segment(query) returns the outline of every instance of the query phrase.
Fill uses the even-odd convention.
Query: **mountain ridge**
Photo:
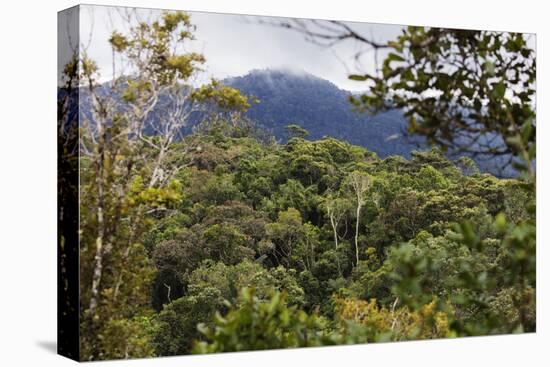
[[[414,150],[424,150],[430,148],[424,137],[408,133],[408,123],[401,110],[389,110],[371,115],[354,111],[348,97],[357,94],[339,87],[327,80],[303,71],[284,69],[255,69],[244,75],[225,78],[221,83],[240,90],[243,95],[259,99],[259,103],[254,103],[244,116],[250,120],[259,128],[274,136],[277,141],[284,143],[289,137],[285,127],[295,123],[309,132],[307,139],[314,140],[331,137],[364,147],[383,158],[394,155],[398,155],[408,159]],[[471,156],[482,172],[487,172],[502,177],[515,177],[518,173],[509,165],[502,169],[510,157],[506,156],[497,157]],[[192,134],[199,123],[206,116],[203,112],[193,113],[188,123],[181,130],[181,136]],[[158,104],[150,114],[148,125],[154,125],[161,117],[165,97],[161,96]],[[91,108],[87,93],[83,90],[80,94],[80,110],[72,113],[89,114]],[[454,152],[446,155],[453,159],[466,155]],[[108,84],[102,84],[103,92],[109,88]]]
[[[382,158],[391,155],[399,155],[409,158],[412,150],[426,147],[422,137],[406,135],[407,123],[401,112],[396,110],[384,112],[371,116],[353,111],[348,99],[352,92],[340,88],[329,81],[305,72],[292,72],[276,69],[253,70],[244,76],[226,78],[222,82],[227,85],[238,89],[245,95],[259,99],[259,103],[252,106],[246,116],[271,132],[279,140],[286,141],[285,125],[297,124],[310,132],[309,138],[313,140],[329,136],[363,146],[375,152]]]

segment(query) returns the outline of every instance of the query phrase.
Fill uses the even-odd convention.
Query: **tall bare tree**
[[[337,197],[330,196],[325,200],[324,204],[333,232],[334,242],[335,246],[335,250],[338,251],[338,240],[339,238],[338,229],[341,222],[345,217],[349,210],[348,201],[344,199]],[[341,273],[341,266],[339,256],[337,253],[337,265],[339,273]]]
[[[347,184],[351,190],[354,195],[355,200],[356,204],[355,214],[356,218],[355,233],[354,241],[355,245],[356,261],[356,266],[359,261],[359,246],[358,241],[361,210],[364,205],[365,205],[366,201],[365,195],[369,188],[371,183],[370,177],[365,173],[358,171],[354,171],[350,173],[347,179]]]

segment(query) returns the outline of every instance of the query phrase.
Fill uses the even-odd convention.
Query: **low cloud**
[[[364,83],[348,80],[347,74],[374,70],[374,58],[372,54],[366,54],[358,61],[353,58],[364,46],[355,41],[349,40],[339,43],[332,47],[323,47],[307,41],[301,33],[271,25],[259,24],[260,17],[198,12],[190,12],[192,21],[197,27],[196,40],[185,46],[186,50],[202,52],[207,58],[206,68],[199,82],[206,81],[212,77],[220,79],[228,77],[244,75],[255,69],[284,69],[294,72],[302,72],[309,73],[330,81],[343,89],[358,91],[364,89]],[[102,77],[106,79],[111,78],[112,53],[107,40],[112,31],[126,28],[122,8],[84,5],[81,14],[81,42],[85,44],[88,54],[97,61],[102,71]],[[402,26],[362,23],[348,23],[357,31],[375,38],[378,42],[395,38],[401,32]],[[135,12],[143,19],[155,19],[162,14],[162,10],[140,9]]]

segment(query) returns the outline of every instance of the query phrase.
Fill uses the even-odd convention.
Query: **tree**
[[[409,120],[410,129],[428,137],[429,141],[441,146],[477,155],[510,157],[510,162],[534,176],[533,160],[535,153],[535,117],[534,102],[536,67],[535,52],[529,45],[525,35],[517,33],[455,30],[421,27],[408,27],[401,36],[383,46],[389,51],[383,63],[380,74],[352,75],[351,79],[371,82],[370,94],[351,99],[356,106],[368,109],[403,108]],[[512,162],[512,156],[521,160]]]
[[[157,325],[152,338],[152,345],[158,355],[165,356],[184,354],[188,354],[192,346],[192,340],[201,338],[201,334],[197,331],[197,323],[203,322],[209,323],[213,315],[220,306],[220,291],[213,287],[206,287],[199,292],[179,298],[165,306],[163,310],[157,315]]]
[[[339,237],[338,230],[340,223],[345,217],[349,210],[349,204],[347,200],[341,198],[329,196],[325,199],[324,204],[326,211],[328,217],[332,228],[334,241],[335,250],[338,251],[338,239]],[[341,272],[341,264],[337,256],[337,263],[339,272]]]
[[[370,177],[366,174],[362,172],[358,171],[354,171],[348,175],[347,180],[347,186],[351,189],[355,199],[356,203],[356,208],[355,213],[356,217],[355,234],[355,244],[356,266],[359,262],[359,246],[358,241],[361,209],[365,205],[366,201],[365,195],[369,188],[371,183]]]
[[[266,224],[266,231],[269,239],[274,242],[273,253],[277,262],[289,266],[291,262],[294,248],[304,237],[304,229],[302,223],[302,219],[299,211],[293,208],[290,208],[285,211],[279,212],[277,222]]]
[[[342,334],[347,335],[355,343],[410,340],[442,338],[454,336],[449,326],[448,315],[437,308],[435,300],[423,306],[417,310],[412,310],[405,306],[397,307],[398,299],[395,300],[390,308],[380,307],[374,299],[368,301],[346,298],[348,299],[336,298],[338,316],[343,326]]]
[[[285,131],[286,131],[289,138],[295,138],[293,137],[305,139],[309,134],[307,130],[296,124],[292,124],[285,126]]]
[[[189,354],[191,350],[193,340],[200,340],[204,338],[197,328],[197,324],[202,323],[210,327],[214,325],[213,319],[216,312],[223,314],[227,312],[229,303],[239,308],[241,289],[247,287],[255,289],[255,295],[259,301],[269,301],[274,291],[285,292],[289,306],[301,307],[304,303],[304,292],[295,279],[296,273],[293,269],[287,270],[281,266],[276,268],[267,269],[255,262],[246,260],[236,265],[226,265],[220,262],[215,262],[207,260],[190,275],[186,293],[184,296],[167,304],[157,316],[157,326],[154,333],[153,342],[157,355],[166,355]]]
[[[316,256],[317,248],[319,244],[319,229],[311,223],[306,223],[303,225],[304,235],[303,240],[299,249],[300,254],[302,258],[303,267],[307,270],[311,270],[315,266],[316,262]]]
[[[244,288],[241,292],[239,307],[234,307],[224,316],[218,314],[215,319],[214,326],[210,328],[203,325],[199,327],[207,341],[196,343],[193,352],[197,354],[269,349],[292,348],[326,345],[332,345],[336,343],[336,339],[327,332],[324,320],[314,315],[309,315],[302,311],[286,305],[284,293],[275,292],[269,300],[262,301],[256,297],[254,289]]]
[[[376,71],[370,73],[348,75],[351,80],[368,83],[368,93],[358,96],[351,96],[350,101],[361,110],[373,112],[395,108],[402,109],[409,120],[409,130],[426,136],[431,143],[460,152],[496,158],[500,157],[504,165],[512,164],[533,180],[535,175],[534,158],[536,153],[535,140],[535,97],[536,59],[535,51],[530,45],[529,35],[517,33],[450,29],[409,26],[394,40],[386,42],[377,42],[370,36],[357,31],[348,23],[337,21],[284,20],[272,22],[277,26],[292,29],[301,33],[315,43],[328,46],[347,40],[354,40],[366,46],[367,51],[373,51]],[[383,62],[377,63],[380,51],[384,56]],[[355,57],[359,57],[366,52],[363,48]]]
[[[117,58],[113,57],[113,80],[101,86],[97,65],[84,54],[77,62],[83,99],[90,105],[89,113],[81,113],[80,155],[81,179],[81,272],[82,292],[81,305],[83,348],[82,359],[110,358],[109,351],[103,348],[101,342],[109,323],[141,315],[148,307],[148,285],[155,271],[141,241],[143,235],[150,227],[152,215],[167,211],[181,200],[181,183],[173,177],[181,167],[168,158],[181,129],[187,123],[191,113],[204,107],[206,101],[191,94],[191,82],[205,61],[203,55],[182,51],[182,45],[192,39],[193,28],[188,14],[181,12],[165,12],[159,19],[149,22],[128,18],[129,29],[126,35],[114,30],[109,40],[113,54],[123,59],[121,65],[116,64]],[[247,109],[246,99],[238,98],[237,93],[220,87],[208,97],[223,95],[214,102],[222,102],[225,108]],[[151,111],[158,106],[163,95],[159,121],[150,119]],[[120,328],[132,325],[121,321],[116,325]],[[227,102],[226,94],[231,94],[231,100]],[[124,64],[128,69],[116,68]]]
[[[282,291],[286,292],[287,296],[287,303],[290,305],[302,306],[304,302],[304,292],[298,284],[296,280],[296,271],[293,269],[287,269],[282,266],[271,268],[266,268],[257,262],[249,260],[245,260],[235,265],[226,265],[220,262],[215,263],[210,260],[206,260],[201,266],[194,270],[189,279],[187,290],[187,295],[198,295],[204,289],[211,288],[215,288],[219,290],[219,304],[223,304],[226,301],[236,304],[241,289],[245,287],[254,288],[256,297],[262,300],[269,299],[273,290]]]
[[[348,202],[344,199],[336,197],[328,196],[325,200],[324,204],[326,211],[328,217],[333,231],[335,249],[338,249],[338,228],[342,220],[346,215],[349,209]]]
[[[374,72],[361,75],[350,75],[350,79],[368,83],[369,91],[360,97],[353,96],[349,99],[358,109],[374,112],[391,108],[402,108],[408,118],[410,131],[426,136],[430,142],[443,148],[496,159],[504,157],[503,168],[511,163],[521,176],[526,191],[534,195],[536,190],[536,173],[535,169],[536,147],[535,97],[536,67],[535,51],[529,44],[529,36],[517,33],[457,30],[421,27],[407,27],[396,40],[379,43],[357,32],[348,24],[335,21],[322,22],[282,21],[279,25],[300,31],[315,41],[331,45],[346,39],[353,39],[367,45],[375,54],[375,61],[379,50],[385,51],[385,59]],[[533,305],[529,289],[535,287],[525,267],[529,262],[534,270],[535,252],[535,201],[526,202],[529,214],[514,224],[510,224],[502,213],[494,218],[495,225],[504,233],[514,233],[502,240],[502,255],[507,257],[512,269],[524,269],[515,273],[514,286],[517,291],[515,298],[520,331],[530,326],[527,309]],[[456,230],[475,251],[481,251],[492,242],[472,227],[472,222],[461,218]],[[464,272],[466,282],[463,287],[479,296],[468,298],[467,305],[486,304],[483,294],[476,293],[479,289],[488,286],[484,277],[476,279]],[[464,328],[469,334],[494,332],[500,326],[485,312],[481,325],[474,322]],[[508,252],[507,246],[512,246],[515,250]]]
[[[461,266],[463,270],[461,274],[462,286],[467,289],[482,290],[482,297],[467,295],[464,301],[466,305],[475,304],[480,306],[485,317],[481,320],[467,320],[457,325],[457,329],[460,333],[477,335],[494,333],[534,331],[536,327],[536,301],[534,294],[536,287],[536,227],[533,219],[523,220],[516,224],[508,222],[504,214],[499,214],[494,219],[494,227],[496,231],[496,241],[500,248],[500,253],[496,260],[498,268],[507,270],[498,276],[498,283],[488,276],[473,276],[467,266]],[[472,222],[466,221],[455,226],[456,240],[467,246],[473,256],[478,257],[483,254],[490,251],[493,243],[478,236]],[[503,311],[513,316],[504,322],[500,316]],[[487,292],[497,297],[486,298]]]

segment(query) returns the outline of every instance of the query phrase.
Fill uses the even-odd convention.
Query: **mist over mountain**
[[[340,89],[335,85],[328,81],[304,72],[282,69],[284,70],[254,70],[244,76],[225,79],[224,84],[237,88],[244,94],[257,98],[259,102],[251,107],[247,114],[248,117],[269,131],[279,140],[284,141],[288,138],[284,127],[290,124],[297,124],[310,132],[308,139],[315,140],[328,136],[344,140],[356,145],[361,145],[376,153],[383,158],[389,155],[398,155],[409,157],[411,151],[425,146],[421,137],[412,137],[406,134],[407,124],[400,111],[394,110],[371,116],[353,111],[348,99],[351,92]]]
[[[422,136],[410,134],[407,130],[407,122],[400,110],[392,110],[372,115],[356,112],[347,99],[352,92],[340,89],[331,82],[302,71],[287,69],[267,70],[254,70],[243,76],[224,79],[224,84],[237,88],[244,94],[258,99],[259,103],[253,105],[247,113],[248,117],[270,132],[279,140],[285,142],[288,137],[284,127],[290,124],[297,124],[310,132],[308,139],[314,140],[328,136],[348,141],[353,144],[362,146],[376,153],[382,158],[392,155],[398,155],[409,158],[412,151],[428,149],[428,145]],[[482,172],[488,172],[503,177],[517,176],[517,171],[507,164],[510,157],[505,155],[500,157],[478,155],[472,157]],[[501,137],[488,136],[481,140],[493,140],[495,145],[503,144]],[[449,158],[457,158],[465,154],[458,152],[447,152]],[[464,145],[470,145],[465,140]]]
[[[308,140],[316,140],[325,137],[332,137],[346,141],[352,144],[362,146],[376,153],[382,158],[392,155],[398,155],[409,159],[412,151],[429,149],[428,145],[422,136],[412,135],[407,131],[407,122],[400,110],[392,110],[371,115],[354,111],[348,99],[352,92],[341,89],[329,81],[302,71],[290,69],[254,70],[243,76],[227,78],[221,82],[226,85],[239,89],[243,94],[258,100],[246,113],[246,117],[254,122],[256,126],[274,136],[277,141],[286,142],[289,136],[285,129],[286,125],[295,124],[309,131]],[[472,157],[482,172],[488,172],[501,177],[517,176],[517,172],[510,166],[506,166],[509,156],[491,157],[478,156]],[[168,103],[168,97],[161,95],[157,105],[150,115],[148,124],[153,127],[163,116],[162,110]],[[196,126],[205,118],[204,113],[193,113],[187,125],[182,128],[181,135],[191,134]],[[83,90],[80,95],[80,113],[90,116],[91,107],[87,92]],[[448,156],[453,159],[465,154],[449,152]],[[108,84],[103,84],[101,93],[107,93]]]

